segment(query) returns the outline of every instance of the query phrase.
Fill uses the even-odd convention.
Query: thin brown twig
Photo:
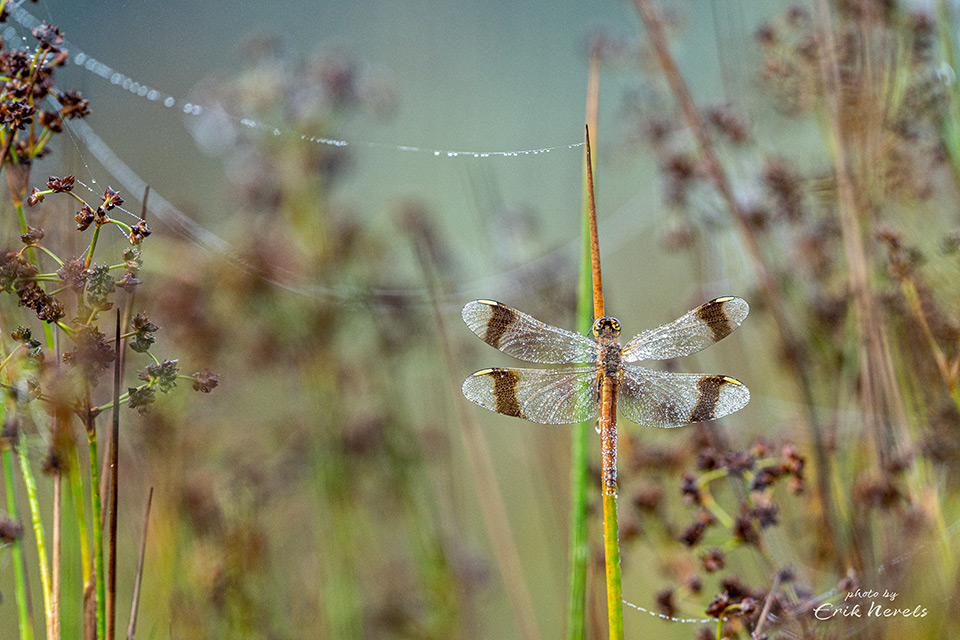
[[[755,628],[751,634],[751,637],[755,639],[759,637],[766,622],[768,614],[771,608],[775,593],[779,586],[780,580],[780,574],[778,571],[774,577],[772,584],[759,617],[759,621]]]
[[[484,524],[518,625],[521,637],[537,640],[541,637],[536,621],[532,599],[521,569],[520,555],[510,531],[509,522],[501,491],[496,481],[495,474],[488,448],[477,423],[462,401],[456,403],[462,427],[459,431],[463,439],[465,451],[476,486]],[[429,254],[418,237],[414,236],[413,241],[415,251],[426,281],[441,346],[450,381],[456,380],[456,367],[442,315],[436,300],[436,287],[433,267]],[[452,383],[454,397],[460,396],[460,389]]]
[[[590,230],[590,235],[594,312],[594,318],[600,318],[605,316],[601,273],[598,234],[598,227],[596,217],[596,207],[595,200],[589,124],[587,125],[585,137],[587,184]]]
[[[120,403],[119,404],[121,372],[121,311],[117,308],[116,321],[116,332],[117,338],[115,349],[114,385],[112,423],[112,431],[110,455],[109,536],[107,581],[106,620],[106,640],[115,640],[116,606],[117,522],[118,488],[118,450]]]
[[[828,5],[822,0],[815,4],[819,28],[823,41],[823,53],[820,57],[822,73],[826,80],[825,95],[827,106],[827,118],[833,145],[834,170],[838,197],[838,213],[849,275],[849,288],[854,304],[860,366],[862,407],[874,436],[878,467],[883,468],[889,456],[887,449],[888,435],[883,431],[879,412],[882,395],[879,377],[883,361],[878,357],[879,339],[873,300],[871,296],[866,253],[862,236],[861,224],[858,218],[858,200],[856,187],[850,169],[841,121],[841,78]]]
[[[807,413],[807,423],[814,442],[814,456],[818,496],[821,504],[823,525],[828,539],[832,540],[834,549],[841,550],[834,518],[830,489],[831,463],[813,397],[812,387],[799,343],[792,330],[776,284],[746,212],[735,196],[729,179],[720,161],[706,128],[704,120],[669,50],[663,26],[650,0],[634,0],[635,7],[646,27],[660,66],[689,127],[695,138],[708,174],[726,205],[753,264],[766,303],[774,320],[785,359],[802,396]],[[837,552],[837,570],[843,570],[842,556]]]
[[[138,564],[132,599],[130,619],[127,634],[127,640],[134,640],[138,611],[140,592],[142,582],[148,527],[152,503],[153,487],[150,488],[144,514],[143,527]]]
[[[608,619],[608,632],[610,640],[624,640],[622,605],[622,596],[617,497],[617,433],[616,414],[617,378],[607,376],[598,365],[598,381],[601,385],[599,403],[602,467],[603,499],[603,520]],[[589,220],[594,312],[596,318],[605,317],[593,175],[593,162],[590,141],[589,124],[586,129],[585,144]]]

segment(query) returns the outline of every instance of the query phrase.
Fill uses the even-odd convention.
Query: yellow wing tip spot
[[[727,383],[734,384],[739,386],[743,386],[743,383],[738,380],[737,379],[726,376],[722,376],[723,381]]]
[[[495,370],[491,368],[487,368],[474,372],[471,376],[471,377],[475,377],[487,375],[493,372]]]
[[[500,303],[496,301],[485,299],[480,299],[476,301],[477,303],[486,305],[491,306],[499,306]]]
[[[715,299],[714,302],[719,303],[723,303],[734,299],[734,296],[723,296],[725,297],[720,297]]]

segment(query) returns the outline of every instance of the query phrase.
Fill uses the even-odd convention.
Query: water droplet
[[[174,106],[175,102],[175,100],[172,96],[168,96],[163,102],[164,106],[169,107],[167,108]]]
[[[953,85],[957,79],[957,75],[953,68],[945,61],[942,61],[936,72],[937,76],[944,85],[949,87]]]

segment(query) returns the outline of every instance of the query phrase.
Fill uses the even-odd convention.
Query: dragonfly
[[[611,388],[608,412],[619,413],[635,423],[652,427],[671,428],[726,416],[745,407],[751,398],[747,386],[731,376],[667,372],[639,366],[638,361],[670,359],[695,354],[735,331],[749,313],[749,304],[739,297],[725,296],[709,301],[672,322],[639,333],[621,346],[619,340],[621,325],[615,317],[596,318],[589,336],[549,325],[522,312],[494,300],[476,300],[465,304],[461,314],[468,327],[488,344],[513,357],[532,363],[566,365],[547,369],[487,368],[474,372],[462,385],[463,396],[478,405],[495,412],[543,424],[566,424],[584,422],[601,414],[604,380]]]

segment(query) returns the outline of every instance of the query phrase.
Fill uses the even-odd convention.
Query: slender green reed
[[[33,528],[37,546],[45,615],[47,630],[53,626],[51,596],[51,585],[50,570],[47,555],[44,531],[37,494],[35,478],[32,472],[23,437],[21,434],[15,447],[21,469],[21,473],[27,493]]]
[[[21,640],[33,640],[34,635],[32,621],[29,615],[24,566],[22,551],[22,541],[19,537],[11,544],[11,560],[13,565],[15,598],[17,606],[18,620]],[[11,445],[8,440],[0,440],[0,455],[2,455],[8,515],[14,522],[18,522],[15,489],[15,483]],[[0,410],[0,418],[4,412]]]
[[[94,556],[94,567],[96,588],[97,638],[105,638],[106,628],[106,599],[104,553],[103,548],[103,524],[99,472],[99,461],[96,430],[94,420],[88,413],[85,419],[89,450],[90,478],[92,509]]]
[[[609,636],[611,640],[624,640],[622,592],[619,541],[619,533],[617,507],[617,493],[605,493],[603,495],[604,535],[604,544],[606,563],[607,600],[608,614]]]
[[[567,634],[568,640],[577,640],[585,637],[587,560],[588,556],[587,517],[589,475],[590,423],[586,422],[573,426],[571,434],[571,496],[569,566],[570,576],[569,580]],[[581,246],[576,327],[585,333],[589,331],[593,320],[591,242],[590,237],[590,212],[586,162],[585,155],[582,191]],[[588,90],[588,118],[591,131],[596,131],[596,108],[591,108],[596,102],[595,83],[591,81]],[[591,80],[595,74],[598,58],[595,54],[591,60]]]

